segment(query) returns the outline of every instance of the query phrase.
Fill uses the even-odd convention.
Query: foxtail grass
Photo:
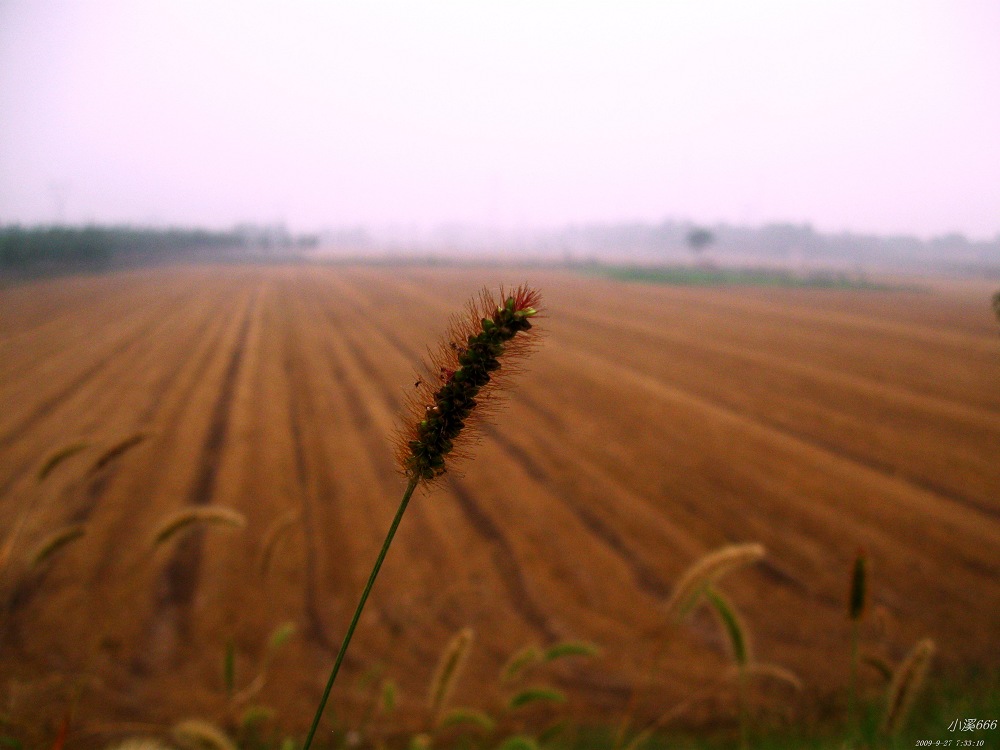
[[[510,697],[507,703],[508,709],[515,709],[540,702],[559,703],[564,703],[567,699],[565,694],[561,691],[553,688],[542,686],[536,686],[523,689]]]
[[[266,576],[269,571],[273,555],[282,540],[300,518],[300,512],[293,510],[276,518],[266,530],[262,538],[259,565],[260,576]]]
[[[761,560],[766,554],[765,548],[759,543],[742,543],[728,545],[708,553],[697,560],[684,571],[673,588],[664,608],[665,616],[665,628],[668,633],[681,624],[702,600],[708,590],[725,575]],[[650,660],[644,677],[639,687],[634,689],[616,734],[613,746],[615,750],[622,748],[633,748],[640,739],[644,742],[649,737],[642,731],[626,744],[625,740],[634,715],[642,698],[649,690],[656,672],[659,668],[667,642],[665,633]]]
[[[57,530],[43,539],[32,552],[29,558],[29,568],[33,569],[38,567],[60,550],[84,536],[86,532],[85,524],[73,524]]]
[[[866,654],[861,658],[861,662],[875,670],[886,683],[890,682],[893,674],[893,670],[890,664],[883,658],[875,654]]]
[[[273,630],[268,642],[267,648],[257,674],[251,682],[238,692],[235,688],[235,649],[232,645],[232,640],[228,641],[224,659],[224,682],[228,698],[233,706],[246,704],[262,691],[267,681],[273,660],[284,645],[292,638],[296,631],[296,625],[291,622],[286,622],[279,625]]]
[[[859,661],[859,638],[860,622],[865,610],[867,594],[868,569],[869,565],[867,557],[863,551],[858,551],[852,570],[850,589],[848,599],[848,618],[850,622],[850,665],[848,699],[848,719],[850,731],[856,731],[858,719],[857,710],[857,685]]]
[[[302,749],[309,750],[345,655],[365,605],[411,497],[420,484],[430,485],[443,476],[464,453],[464,447],[477,432],[477,426],[495,409],[509,376],[518,371],[520,362],[534,348],[537,338],[531,319],[538,315],[541,297],[537,290],[524,285],[512,290],[500,289],[499,299],[486,290],[467,305],[465,313],[452,319],[445,338],[417,374],[414,390],[406,400],[405,413],[394,439],[397,468],[408,481],[398,507],[342,642]]]
[[[780,665],[771,663],[750,661],[741,668],[737,665],[733,666],[729,672],[732,679],[738,679],[741,671],[747,679],[760,679],[769,680],[783,684],[798,692],[803,691],[803,684],[800,678],[792,671]]]
[[[431,682],[428,694],[428,705],[433,725],[438,724],[444,709],[451,695],[460,676],[468,655],[473,639],[473,631],[469,628],[464,628],[451,639],[442,654]]]
[[[181,531],[194,525],[201,524],[220,525],[235,528],[243,528],[246,524],[246,519],[244,515],[230,508],[206,506],[202,507],[187,508],[169,514],[161,520],[152,536],[151,546],[155,549],[166,543]]]
[[[749,643],[746,628],[740,615],[730,600],[709,584],[703,593],[717,615],[726,633],[737,670],[737,697],[741,744],[742,749],[748,747],[747,684],[747,666],[750,660]]]
[[[185,750],[237,750],[237,746],[224,731],[213,723],[202,719],[187,719],[173,726],[171,730],[171,738]]]
[[[232,698],[235,687],[235,643],[233,639],[229,638],[226,643],[223,664],[223,679],[227,697]]]
[[[495,729],[496,724],[495,720],[483,711],[466,708],[457,708],[446,711],[438,725],[443,728],[457,726],[467,726],[474,727],[485,733],[490,733]]]
[[[174,750],[172,747],[155,738],[146,738],[137,737],[127,739],[118,744],[106,748],[106,750]]]
[[[597,657],[600,653],[600,648],[594,644],[589,642],[568,640],[557,643],[545,650],[542,654],[542,661],[549,662],[568,657],[576,656],[585,657]]]
[[[119,441],[101,453],[91,465],[87,473],[88,478],[98,473],[108,465],[129,451],[141,444],[149,437],[148,433],[142,432],[137,432]]]
[[[665,607],[668,618],[678,622],[682,620],[695,608],[701,597],[711,585],[730,572],[758,561],[764,557],[766,551],[762,545],[755,543],[727,545],[702,557],[686,570],[674,587]]]
[[[917,643],[896,669],[889,686],[886,701],[886,709],[882,725],[883,732],[888,735],[895,735],[902,727],[917,695],[922,687],[936,648],[934,641],[928,637]]]
[[[741,669],[746,667],[749,661],[749,645],[746,628],[740,615],[731,601],[720,592],[710,586],[705,592],[706,598],[716,613],[726,633],[734,661]]]
[[[84,441],[80,441],[68,445],[52,453],[42,464],[37,473],[37,480],[40,482],[46,479],[60,464],[89,447],[89,443]]]
[[[517,652],[510,657],[502,669],[500,677],[502,683],[510,682],[518,678],[523,672],[544,659],[544,652],[538,647],[534,645],[528,645]]]

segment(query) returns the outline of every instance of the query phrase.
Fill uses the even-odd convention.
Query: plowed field
[[[620,283],[540,270],[237,266],[162,269],[32,283],[0,291],[0,526],[7,555],[0,577],[3,609],[0,698],[14,716],[55,723],[75,695],[77,726],[164,721],[219,711],[224,704],[221,664],[227,640],[235,643],[237,682],[250,680],[275,626],[292,620],[298,634],[277,657],[259,701],[274,706],[283,725],[304,729],[403,488],[388,440],[416,363],[467,299],[481,287],[530,282],[544,293],[543,343],[470,460],[435,491],[414,497],[376,587],[331,705],[331,716],[357,710],[352,684],[377,661],[400,683],[404,705],[418,706],[443,645],[462,626],[475,629],[476,643],[454,702],[485,706],[495,694],[497,668],[520,646],[569,638],[593,640],[605,649],[598,660],[569,662],[550,672],[580,711],[619,713],[661,639],[662,605],[678,575],[697,557],[727,543],[758,540],[768,549],[767,561],[724,580],[722,587],[744,614],[757,659],[794,669],[812,696],[839,694],[847,680],[848,627],[844,606],[850,566],[860,546],[872,559],[872,601],[863,633],[864,649],[896,661],[922,636],[936,639],[938,673],[1000,667],[1000,338],[985,286],[942,285],[923,291],[823,291],[740,288],[698,289]],[[671,638],[649,705],[660,705],[711,682],[729,662],[717,624],[702,612]],[[190,506],[224,506],[246,515],[243,530],[198,526],[155,548],[150,539],[164,516]],[[47,535],[69,524],[82,524],[86,534],[33,567],[27,556]],[[281,517],[295,518],[266,569],[260,564],[264,537]],[[56,450],[82,440],[88,445],[39,480],[39,470]],[[140,432],[145,440],[94,468],[106,448]]]

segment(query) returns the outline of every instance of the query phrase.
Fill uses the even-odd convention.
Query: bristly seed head
[[[863,550],[859,550],[853,566],[849,598],[848,615],[850,620],[857,621],[862,617],[865,608],[868,571],[868,563],[867,556]]]
[[[530,350],[535,334],[530,319],[538,314],[540,299],[538,291],[523,285],[510,292],[500,291],[500,304],[485,290],[469,304],[465,316],[453,320],[445,341],[433,355],[423,374],[416,378],[416,391],[408,398],[406,422],[396,435],[396,453],[401,472],[413,480],[430,481],[446,473],[446,459],[453,451],[455,442],[489,407],[500,381],[514,369],[510,365]]]

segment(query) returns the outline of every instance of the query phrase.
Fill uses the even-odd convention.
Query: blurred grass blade
[[[735,661],[741,666],[745,666],[748,661],[748,649],[745,629],[739,616],[731,602],[719,592],[710,586],[705,592],[706,597],[717,613],[726,631]]]
[[[272,652],[276,651],[285,645],[292,637],[295,633],[296,627],[294,623],[290,621],[278,626],[273,632],[269,640],[269,648]]]
[[[493,731],[496,725],[495,721],[486,713],[478,710],[465,708],[452,709],[445,713],[440,722],[441,727],[464,725],[472,725],[488,733]]]
[[[682,620],[693,610],[708,587],[733,570],[749,565],[763,558],[765,554],[764,546],[755,543],[729,545],[709,553],[696,561],[684,572],[672,591],[665,608],[669,619],[678,622]]]
[[[227,696],[231,698],[234,692],[235,682],[235,645],[233,639],[229,638],[227,641],[224,655],[223,674],[225,687]]]
[[[546,687],[532,687],[521,691],[512,696],[508,702],[509,709],[516,709],[533,703],[542,702],[562,703],[566,701],[566,695],[558,690]]]
[[[86,529],[84,524],[74,524],[58,530],[47,537],[35,548],[29,559],[29,567],[34,568],[40,565],[62,548],[85,535]]]
[[[876,670],[886,682],[892,680],[893,671],[891,665],[884,659],[871,653],[862,657],[861,661]]]
[[[525,735],[515,735],[507,739],[500,745],[498,750],[539,750],[539,746],[536,740],[529,736]]]
[[[511,657],[501,671],[501,682],[507,682],[512,681],[518,677],[526,668],[543,660],[543,655],[539,648],[532,645],[523,648]]]
[[[575,656],[593,657],[599,655],[600,650],[595,644],[579,641],[563,641],[551,647],[545,651],[543,657],[544,661],[549,662],[566,657]]]
[[[396,683],[390,679],[386,679],[383,683],[381,693],[381,705],[383,713],[388,714],[392,713],[395,709],[397,702],[397,697],[398,689]]]
[[[473,631],[469,628],[464,628],[452,638],[443,651],[430,686],[428,702],[432,717],[436,721],[448,700],[461,673],[473,639]]]
[[[96,459],[87,473],[88,477],[98,473],[109,464],[133,448],[137,446],[146,440],[148,436],[146,432],[138,432],[120,441],[109,448],[105,451]]]
[[[246,520],[242,514],[232,509],[220,507],[198,507],[184,509],[167,515],[161,522],[153,536],[152,545],[155,549],[170,540],[175,534],[192,525],[199,524],[215,524],[241,528],[245,526]]]
[[[299,519],[299,511],[292,510],[278,517],[267,529],[262,537],[259,567],[259,571],[262,576],[266,576],[269,571],[274,554],[285,536]]]
[[[200,719],[188,719],[174,725],[171,731],[172,737],[176,743],[186,750],[238,750],[237,745],[216,724]]]
[[[80,441],[66,446],[56,451],[52,454],[44,461],[37,474],[37,480],[41,482],[59,465],[64,461],[81,452],[90,446],[87,442]]]

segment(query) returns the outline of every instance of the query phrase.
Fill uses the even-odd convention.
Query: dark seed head
[[[410,399],[409,408],[412,417],[399,433],[397,453],[401,471],[408,477],[426,480],[440,476],[446,469],[445,458],[452,452],[455,442],[485,404],[489,403],[503,377],[502,368],[527,353],[531,347],[533,334],[529,319],[537,315],[540,296],[537,291],[523,286],[506,295],[501,289],[501,305],[484,290],[478,302],[471,303],[465,318],[454,320],[446,341],[439,349],[428,371],[441,373],[436,379],[422,376],[416,380],[421,386]]]

